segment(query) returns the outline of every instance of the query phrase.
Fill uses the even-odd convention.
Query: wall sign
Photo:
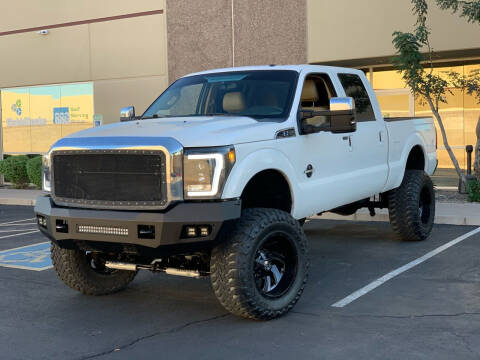
[[[75,83],[69,84],[1,89],[3,149],[5,153],[45,153],[56,140],[69,134],[90,127],[94,125],[93,115],[94,111],[93,100],[93,83]]]

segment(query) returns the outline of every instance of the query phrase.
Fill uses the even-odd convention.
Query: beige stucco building
[[[5,153],[23,153],[42,152],[57,138],[84,127],[94,126],[94,119],[106,123],[118,121],[120,107],[133,104],[140,114],[170,82],[187,73],[211,68],[261,64],[310,63],[341,65],[364,69],[377,92],[384,113],[391,115],[427,115],[428,110],[404,85],[400,77],[391,68],[388,61],[393,54],[392,32],[396,30],[410,31],[414,22],[410,0],[261,0],[101,0],[66,1],[62,0],[27,1],[1,1],[0,6],[0,88],[2,95],[2,116],[3,144]],[[480,67],[480,27],[436,7],[432,0],[429,19],[432,29],[432,44],[437,53],[438,72],[448,67],[464,73]],[[474,131],[480,108],[472,97],[455,90],[442,110],[446,123],[448,134],[461,163],[465,163],[464,146],[475,142]],[[440,166],[447,167],[449,162],[440,142]]]

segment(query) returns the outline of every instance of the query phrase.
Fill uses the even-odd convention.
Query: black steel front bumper
[[[211,241],[215,240],[222,226],[225,222],[239,218],[241,214],[241,201],[237,199],[228,201],[180,203],[165,212],[149,212],[97,210],[61,207],[55,205],[51,198],[47,196],[38,196],[34,210],[39,221],[39,228],[48,238],[59,243],[63,241],[86,241],[138,245],[150,248],[156,248],[166,245],[176,245]],[[189,237],[185,232],[186,226],[204,226],[209,228],[209,235]],[[141,230],[146,228],[153,230],[154,234],[149,238],[145,237]]]

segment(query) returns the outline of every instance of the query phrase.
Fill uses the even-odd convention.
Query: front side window
[[[328,75],[324,74],[310,74],[305,79],[301,95],[301,110],[322,111],[328,111],[330,108],[330,98],[335,97],[336,95],[334,87]],[[329,117],[320,115],[305,120],[306,123],[311,125],[318,126],[325,124],[329,121]]]
[[[141,118],[186,117],[220,115],[229,116],[248,116],[260,120],[285,119],[289,115],[298,76],[296,71],[273,70],[271,71],[245,71],[216,73],[192,76],[180,79],[173,84],[147,109]]]
[[[353,98],[355,102],[356,114],[356,122],[375,121],[375,117],[368,93],[361,79],[358,75],[352,74],[339,74],[338,76],[347,96]]]

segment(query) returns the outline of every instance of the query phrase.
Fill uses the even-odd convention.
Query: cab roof
[[[312,72],[339,73],[337,72],[358,73],[363,73],[362,71],[350,68],[328,66],[322,65],[301,64],[297,65],[268,65],[246,66],[239,67],[221,68],[208,70],[189,74],[183,77],[216,73],[229,72],[262,70],[266,71],[271,70],[287,70],[299,72],[299,73],[303,71]]]

